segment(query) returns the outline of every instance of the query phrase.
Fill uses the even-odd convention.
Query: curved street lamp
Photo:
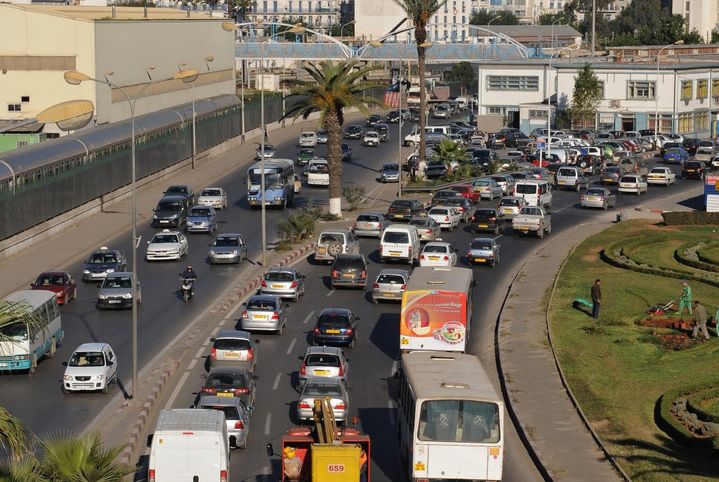
[[[655,102],[655,122],[654,136],[655,149],[658,145],[658,127],[659,123],[658,112],[658,86],[659,80],[660,58],[662,52],[666,49],[676,45],[683,45],[684,41],[681,39],[673,43],[667,45],[663,47],[658,51],[657,56],[657,69],[655,86],[654,90]],[[672,129],[674,122],[674,118],[672,118]],[[711,89],[711,85],[709,88]]]

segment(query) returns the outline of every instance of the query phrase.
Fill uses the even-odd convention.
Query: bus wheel
[[[51,341],[51,345],[47,357],[51,359],[54,358],[57,348],[57,343],[55,338],[53,337]]]

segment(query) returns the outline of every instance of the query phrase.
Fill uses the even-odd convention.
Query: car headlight
[[[159,219],[157,215],[153,215],[153,219],[155,220]]]
[[[179,249],[177,248],[173,248],[175,249],[171,249],[170,248],[169,253],[174,254],[179,254]]]
[[[69,375],[64,375],[63,379],[66,381],[72,381],[73,379],[73,377]]]
[[[213,250],[210,250],[209,253],[210,255],[214,255],[217,253]]]
[[[109,268],[105,271],[108,273],[114,273],[115,271],[115,269],[113,268]]]
[[[235,255],[239,254],[239,251],[237,250],[233,250],[232,254]]]
[[[170,217],[170,219],[174,219],[178,218],[179,215],[177,214],[172,214]]]
[[[130,299],[132,298],[132,294],[130,293],[126,293],[128,294],[124,294],[121,296],[125,299]]]
[[[95,381],[101,381],[105,379],[105,376],[103,375],[97,375],[93,377],[94,382]]]
[[[98,299],[103,300],[107,299],[107,296],[103,294],[99,294],[98,297]]]
[[[90,274],[90,271],[88,270],[83,270],[83,274]]]
[[[276,201],[281,201],[282,199],[281,197],[277,196],[273,199]]]

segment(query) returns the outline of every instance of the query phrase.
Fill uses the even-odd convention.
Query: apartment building
[[[260,19],[264,21],[280,21],[291,18],[295,19],[301,18],[310,28],[325,32],[335,24],[340,23],[341,8],[345,0],[257,0],[255,6],[248,15],[251,21],[256,21]]]
[[[719,23],[719,1],[715,0],[672,0],[672,13],[682,15],[685,19],[691,32],[695,28],[704,39],[708,44],[711,39],[711,33],[716,28]]]

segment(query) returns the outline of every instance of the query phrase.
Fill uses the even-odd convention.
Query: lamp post
[[[242,59],[242,75],[240,84],[241,96],[241,144],[245,144],[245,112],[244,91],[244,87],[246,72],[246,60]],[[234,22],[227,21],[221,23],[221,28],[225,31],[234,33],[238,28]]]
[[[352,21],[346,22],[346,23],[341,25],[340,32],[340,38],[344,37],[343,36],[343,31],[344,27],[349,26],[347,25],[354,24],[355,22],[355,20],[350,20]]]
[[[191,156],[192,162],[192,169],[195,169],[196,151],[196,120],[195,97],[194,90],[196,81],[199,76],[199,71],[195,68],[181,70],[174,75],[173,79],[183,81],[181,82],[191,84],[192,106],[192,152]],[[210,57],[209,55],[206,59]]]
[[[502,17],[500,16],[502,15],[497,15],[488,21],[487,26],[488,27],[490,26],[492,22]]]
[[[654,91],[655,101],[655,127],[654,131],[655,137],[654,136],[655,150],[658,145],[658,127],[659,123],[658,112],[658,88],[659,80],[660,58],[662,52],[666,49],[673,46],[677,45],[681,45],[685,42],[682,39],[661,48],[657,54],[657,64],[656,79]]]
[[[555,78],[554,84],[554,88],[549,92],[548,103],[547,128],[547,144],[546,148],[547,152],[547,158],[551,153],[551,140],[552,136],[551,131],[551,125],[552,103],[551,99],[552,95],[558,96],[558,86]],[[576,45],[570,45],[559,49],[555,52],[553,51],[549,59],[549,67],[548,74],[551,82],[552,80],[552,60],[556,54],[561,54],[562,51],[575,49]]]
[[[65,81],[73,85],[78,85],[83,82],[88,81],[106,85],[120,91],[124,96],[129,105],[131,120],[131,200],[132,234],[131,244],[132,260],[132,302],[131,306],[132,316],[132,390],[131,399],[136,392],[137,388],[138,364],[137,358],[138,344],[138,321],[137,298],[137,245],[138,241],[137,234],[136,174],[136,149],[135,126],[135,105],[138,97],[148,86],[153,85],[153,81],[147,84],[135,94],[132,98],[125,89],[107,79],[113,72],[106,73],[105,80],[93,78],[83,73],[76,71],[66,71],[64,75]]]

